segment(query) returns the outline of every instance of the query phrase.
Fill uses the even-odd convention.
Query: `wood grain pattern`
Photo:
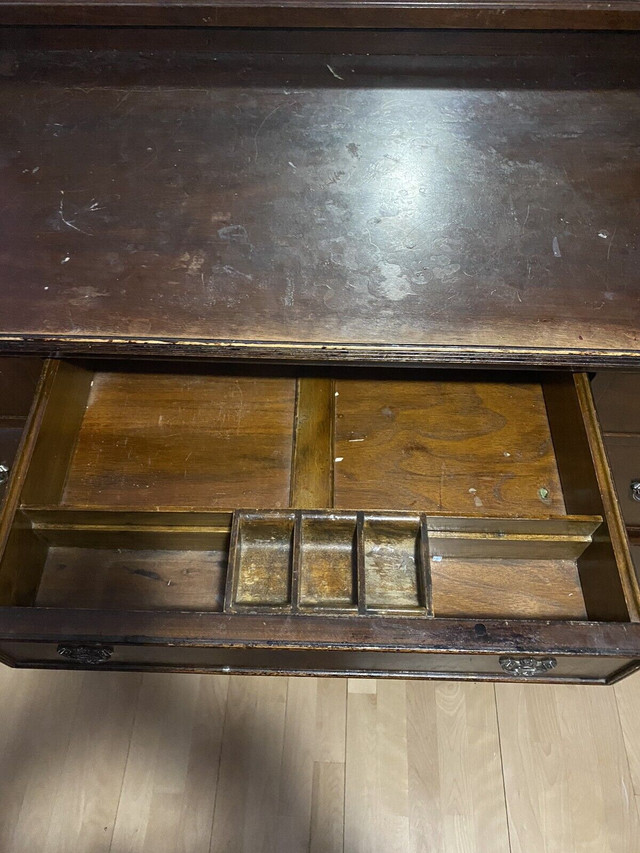
[[[52,436],[55,454],[54,481],[39,489],[39,467],[20,462],[11,508],[25,496],[54,502],[20,507],[2,566],[9,603],[54,605],[7,609],[1,624],[4,654],[17,665],[73,666],[58,655],[57,642],[108,643],[114,654],[102,668],[162,668],[200,671],[373,674],[416,677],[507,678],[498,658],[507,651],[561,657],[549,680],[615,680],[638,654],[638,625],[630,624],[621,591],[624,582],[633,619],[636,592],[586,377],[562,374],[552,380],[537,374],[417,373],[377,372],[302,373],[296,420],[294,371],[229,367],[221,375],[208,368],[171,364],[81,366],[65,362],[48,365],[26,445],[42,461]],[[252,509],[236,512],[230,540],[230,503],[274,504],[273,484],[285,506],[309,478],[309,500],[327,499],[332,460],[336,467],[335,502],[356,503],[357,510]],[[366,501],[401,506],[421,500],[434,502],[434,512],[363,510]],[[565,513],[577,494],[594,517],[577,519]],[[585,584],[585,561],[598,582],[597,610]],[[199,488],[213,496],[205,507],[191,504]],[[351,481],[340,472],[362,453]],[[335,403],[337,453],[333,456],[331,429]],[[443,612],[432,614],[431,587]],[[453,470],[451,489],[443,487],[447,466]],[[442,571],[432,584],[430,561]],[[295,429],[303,436],[295,459]],[[610,543],[601,514],[616,537]],[[291,468],[298,484],[290,491]],[[226,604],[220,613],[223,583]]]
[[[611,544],[617,567],[617,575],[613,576],[614,582],[621,584],[627,609],[631,621],[640,621],[640,584],[636,575],[629,551],[629,544],[619,504],[611,480],[611,474],[602,435],[599,429],[597,414],[588,379],[587,374],[574,374],[574,380],[576,392],[582,413],[587,438],[604,510],[611,539]]]
[[[218,788],[218,775],[228,684],[227,677],[210,679],[177,675],[146,675],[143,681],[136,708],[135,724],[131,736],[111,847],[112,853],[150,853],[162,850],[181,850],[208,853],[214,805]]]
[[[375,692],[349,691],[347,702],[347,724],[345,798],[345,823],[344,848],[355,853],[366,853],[372,850],[387,850],[399,853],[408,850],[409,834],[409,815],[406,718],[406,695],[404,683],[376,682]]]
[[[86,506],[122,505],[135,507],[186,506],[211,508],[246,505],[275,507],[288,505],[295,385],[290,379],[225,376],[97,372],[75,451],[70,464],[63,501],[67,505]]]
[[[472,514],[531,517],[565,513],[541,388],[534,382],[454,377],[450,374],[439,379],[437,375],[424,381],[408,380],[378,382],[354,380],[338,380],[336,438],[335,507],[348,507],[429,510],[457,515]]]
[[[428,853],[432,850],[460,853],[471,850],[475,853],[507,853],[510,849],[504,795],[498,726],[496,719],[494,691],[490,685],[421,684],[407,683],[407,710],[410,828],[411,832],[409,850],[413,853]]]
[[[587,851],[627,853],[636,849],[639,732],[635,720],[638,675],[615,688],[623,722],[624,739],[612,691],[513,685],[498,688],[499,727],[493,686],[356,680],[331,679],[235,679],[172,675],[51,673],[15,671],[0,669],[0,842],[6,851],[60,853],[140,853],[214,853],[249,850],[251,827],[263,826],[255,849],[319,853],[387,853],[390,849],[411,853],[511,853]],[[226,737],[233,740],[224,768],[218,766]],[[371,815],[381,831],[377,837],[369,830]],[[348,781],[347,814],[343,810],[345,777]],[[268,792],[255,777],[269,780]]]
[[[298,509],[333,507],[333,479],[334,453],[333,438],[335,417],[334,404],[334,382],[331,377],[306,377],[297,380],[296,411],[294,449],[291,485],[290,506]]]
[[[78,699],[73,715],[67,749],[53,769],[57,776],[55,795],[45,842],[41,849],[47,853],[106,853],[112,849],[112,840],[118,809],[130,742],[134,728],[137,702],[142,676],[133,674],[122,674],[113,682],[104,682],[97,673],[86,673],[81,678]],[[23,806],[26,815],[30,805],[28,801]]]
[[[496,690],[498,714],[512,853],[525,853],[533,849],[561,853],[570,850],[579,850],[585,853],[627,853],[640,845],[640,823],[633,799],[633,789],[613,691],[587,691],[580,687],[548,688],[497,685]]]
[[[634,796],[640,799],[640,734],[638,724],[638,709],[640,701],[640,677],[636,674],[614,686],[615,696],[622,729],[626,754],[629,766],[629,771],[631,776]]]
[[[272,782],[282,765],[285,728],[287,682],[283,679],[257,678],[231,681],[224,730],[211,842],[211,850],[217,853],[231,849],[244,853],[261,850],[265,853],[278,853],[279,787]]]
[[[74,607],[118,610],[131,609],[222,610],[226,572],[226,551],[180,551],[108,549],[73,547],[54,547],[49,549],[37,593],[36,606],[47,607]]]
[[[585,619],[587,615],[575,561],[567,560],[522,561],[446,558],[432,564],[433,608],[435,616],[470,616],[487,618]]]
[[[213,50],[148,52],[143,29],[137,51],[12,51],[0,89],[0,110],[5,117],[0,138],[9,201],[0,228],[0,346],[7,351],[103,352],[322,361],[548,364],[638,364],[639,308],[627,282],[635,278],[637,248],[639,72],[634,58],[611,49],[605,62],[553,49],[546,55],[486,59],[451,50],[450,56],[412,55],[392,57],[242,53],[216,55]]]

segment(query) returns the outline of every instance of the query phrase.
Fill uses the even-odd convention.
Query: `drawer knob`
[[[552,657],[537,658],[529,657],[512,657],[504,656],[499,659],[500,666],[504,671],[517,677],[534,677],[554,669],[557,665],[556,659]]]
[[[0,485],[1,485],[7,482],[9,478],[9,474],[10,470],[8,465],[2,461],[0,464]]]
[[[640,480],[633,480],[630,485],[631,496],[634,501],[640,502]]]
[[[75,663],[93,665],[99,665],[109,660],[113,653],[113,647],[102,645],[74,645],[60,644],[57,650],[59,655],[70,662]]]

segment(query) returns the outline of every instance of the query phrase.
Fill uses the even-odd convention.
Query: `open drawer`
[[[585,374],[358,370],[169,363],[61,361],[46,362],[10,483],[0,530],[0,655],[9,665],[25,666],[332,674],[608,682],[630,672],[640,658],[639,595]]]

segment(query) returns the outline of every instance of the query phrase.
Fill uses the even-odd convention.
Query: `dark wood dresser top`
[[[225,356],[276,359],[630,367],[639,361],[640,72],[636,34],[530,34],[492,33],[393,34],[387,48],[374,35],[356,36],[349,55],[344,34],[296,33],[298,52],[281,52],[282,33],[264,37],[200,31],[89,30],[73,36],[10,27],[0,59],[0,153],[3,195],[0,211],[0,347],[5,351]]]

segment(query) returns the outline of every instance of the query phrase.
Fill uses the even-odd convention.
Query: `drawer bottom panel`
[[[197,646],[121,645],[106,646],[22,641],[18,642],[3,642],[0,646],[0,655],[7,663],[19,667],[32,667],[76,669],[186,671],[210,673],[380,677],[559,682],[609,682],[627,674],[629,670],[640,663],[628,658],[597,656],[580,657],[516,654],[512,655],[354,651],[307,649],[226,648]]]

